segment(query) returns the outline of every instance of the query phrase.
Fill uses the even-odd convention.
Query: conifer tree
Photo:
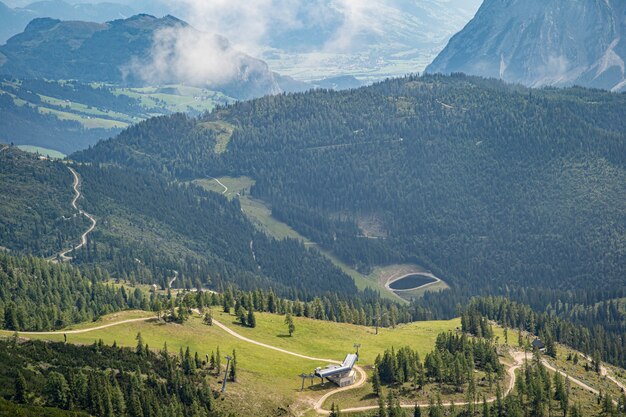
[[[142,332],[138,332],[136,336],[137,343],[135,351],[137,355],[142,356],[143,356],[145,352],[144,347],[143,339],[141,333]]]
[[[236,314],[242,326],[246,326],[247,324],[246,318],[246,314],[242,306],[238,306],[236,310]]]
[[[14,398],[15,402],[23,404],[26,403],[27,394],[26,381],[22,373],[18,371],[15,381],[15,393]]]
[[[374,369],[373,375],[372,378],[372,385],[373,393],[378,396],[380,395],[381,385],[379,374],[377,369]]]
[[[285,320],[284,322],[287,326],[289,335],[291,337],[293,333],[294,333],[296,329],[294,321],[292,315],[289,313],[288,313],[285,318]]]
[[[232,359],[230,365],[229,377],[231,381],[236,382],[237,382],[237,363],[236,352],[233,348],[232,357]]]
[[[247,323],[248,327],[253,328],[257,327],[256,326],[256,318],[253,310],[251,306],[248,311],[247,318]]]

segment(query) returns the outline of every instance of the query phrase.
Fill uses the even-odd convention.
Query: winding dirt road
[[[211,177],[211,179],[212,179],[218,183],[218,184],[224,188],[222,194],[224,194],[228,191],[228,187],[227,187],[218,179],[214,177]]]
[[[240,334],[214,319],[213,324],[239,340],[285,354],[312,361],[339,364],[340,362],[332,359],[318,358],[297,353],[251,339]],[[330,411],[323,408],[323,404],[332,396],[338,393],[355,389],[364,385],[367,381],[367,376],[364,370],[356,365],[354,369],[358,372],[359,377],[355,384],[345,387],[335,389],[326,393],[314,403],[313,408],[317,413],[324,415],[330,414]],[[26,336],[31,335],[42,335],[75,334],[90,332],[129,323],[154,320],[154,316],[141,318],[129,319],[90,328],[74,330],[43,332],[20,332],[17,334]],[[512,353],[514,362],[507,370],[509,377],[509,383],[503,395],[508,396],[515,386],[516,378],[515,372],[525,363],[525,353],[516,351]],[[596,395],[599,394],[598,390],[566,374],[562,371],[555,368],[543,358],[542,363],[547,369],[553,372],[557,372],[570,379],[573,383],[590,392]],[[378,405],[348,408],[340,410],[343,413],[360,412],[378,409]],[[401,404],[401,408],[413,408],[415,403],[409,404]],[[615,381],[614,378],[608,378],[622,388],[623,385],[619,381]],[[494,397],[487,399],[487,403],[493,403],[497,399]],[[455,403],[456,406],[463,406],[469,404],[466,402]],[[417,404],[421,408],[428,408],[429,404]],[[452,406],[451,402],[445,402],[442,406]]]
[[[171,288],[175,280],[176,282],[176,280],[178,276],[178,271],[174,270],[174,276],[168,283],[168,288]]]
[[[300,354],[250,339],[244,336],[243,336],[214,319],[212,323],[231,335],[243,341],[286,354],[297,357],[318,362],[323,362],[336,364],[340,364],[342,362],[330,359],[318,358]],[[327,393],[314,403],[314,410],[321,414],[330,414],[328,410],[323,409],[324,402],[331,396],[341,392],[351,390],[359,387],[363,385],[367,382],[367,376],[364,370],[358,366],[353,367],[359,375],[358,380],[352,385],[335,389]]]
[[[626,392],[626,385],[620,381],[616,379],[613,375],[610,374],[608,369],[603,365],[601,363],[600,368],[600,374],[605,377],[611,381],[616,385],[623,391]],[[585,357],[589,362],[593,362],[593,358],[589,356],[585,356]]]
[[[507,388],[504,394],[505,397],[513,390],[516,380],[515,372],[523,365],[525,356],[523,352],[514,352],[513,355],[514,363],[507,371],[510,378]],[[374,410],[378,409],[378,405],[368,406],[348,408],[339,410],[343,413],[360,412]],[[412,403],[413,404],[400,404],[401,408],[414,408],[416,404]],[[316,411],[321,414],[330,414],[328,410],[320,409],[316,408]],[[488,404],[496,401],[496,397],[495,396],[486,400]],[[428,408],[430,404],[417,404],[418,407],[423,408]],[[466,402],[455,403],[455,406],[463,406],[469,404]],[[332,395],[340,391],[336,390],[323,398],[325,400]],[[451,406],[452,402],[444,402],[442,406]],[[348,388],[354,388],[357,386],[345,387]]]
[[[599,391],[593,388],[581,381],[571,377],[564,372],[555,368],[546,360],[542,358],[542,365],[552,372],[558,372],[562,376],[567,378],[576,385],[586,390],[591,392],[596,395],[599,395]]]
[[[95,218],[88,213],[78,208],[77,201],[81,197],[80,188],[80,178],[77,172],[72,168],[68,166],[68,168],[72,174],[74,178],[73,188],[75,193],[75,195],[70,205],[82,215],[86,217],[91,223],[90,227],[81,235],[81,241],[78,245],[60,253],[59,256],[62,261],[68,261],[72,260],[72,257],[66,255],[69,253],[79,249],[85,245],[86,245],[88,236],[95,228],[97,223]]]

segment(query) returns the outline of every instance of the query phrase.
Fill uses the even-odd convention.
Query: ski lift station
[[[348,354],[341,365],[330,365],[324,368],[316,368],[314,375],[322,379],[326,379],[334,383],[340,387],[348,386],[354,384],[356,380],[356,372],[353,368],[358,358],[358,354]]]

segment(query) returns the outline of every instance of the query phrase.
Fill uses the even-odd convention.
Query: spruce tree
[[[245,312],[242,306],[238,306],[237,311],[236,309],[236,314],[242,326],[246,326],[247,325],[246,316]]]
[[[229,377],[231,381],[236,382],[237,380],[237,365],[236,352],[233,348],[232,357],[232,359],[230,365]]]
[[[15,381],[15,393],[14,398],[15,402],[23,404],[26,403],[27,394],[26,381],[22,373],[18,371]]]
[[[295,331],[295,324],[292,315],[289,313],[288,313],[285,318],[284,324],[285,323],[287,326],[290,338]]]
[[[247,323],[248,327],[253,328],[257,327],[256,326],[256,320],[254,312],[252,309],[252,307],[250,307],[249,311],[248,309],[247,319]]]
[[[136,350],[135,349],[136,354],[140,356],[144,355],[145,352],[144,348],[143,339],[141,333],[142,332],[138,332],[136,336],[137,343]]]
[[[379,374],[378,375],[378,370],[375,368],[373,373],[372,382],[373,393],[378,396],[380,395],[381,385]]]

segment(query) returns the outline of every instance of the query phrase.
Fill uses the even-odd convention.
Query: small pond
[[[429,283],[436,282],[436,279],[424,275],[418,274],[411,274],[397,280],[389,284],[389,288],[393,290],[408,290],[420,287]]]

